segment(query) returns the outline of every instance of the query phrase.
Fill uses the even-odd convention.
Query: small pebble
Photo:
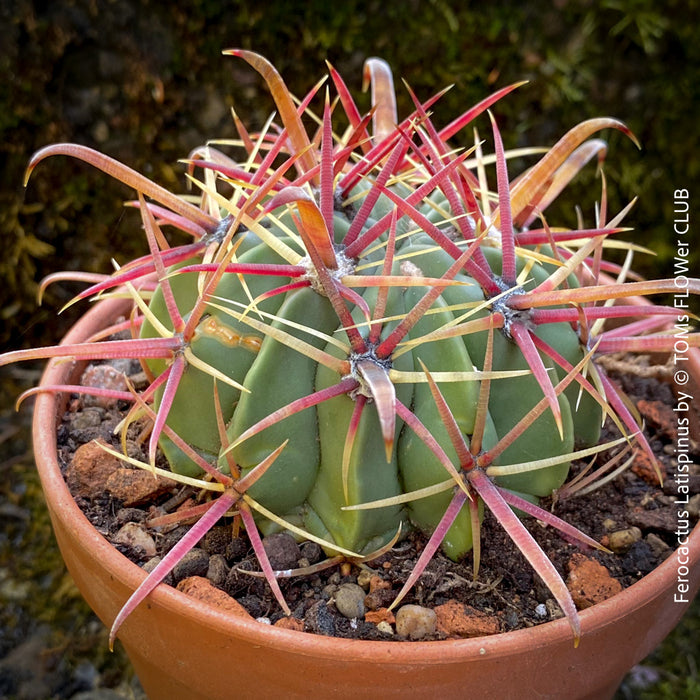
[[[610,533],[608,539],[609,543],[608,546],[612,551],[619,554],[626,553],[631,548],[633,544],[641,540],[642,536],[641,530],[637,527],[631,527],[629,528],[615,531]]]
[[[80,446],[76,451],[66,473],[66,480],[72,493],[88,498],[94,498],[104,493],[107,480],[117,471],[121,468],[120,461],[108,453],[98,444],[91,442]]]
[[[613,530],[616,526],[616,522],[611,518],[606,518],[602,523],[604,528],[609,532]]]
[[[339,587],[335,584],[328,584],[321,589],[321,599],[326,600],[330,600],[335,594]]]
[[[123,524],[130,522],[144,522],[149,515],[143,510],[138,508],[122,508],[116,512],[116,520],[118,523]]]
[[[455,637],[468,638],[495,634],[501,631],[500,621],[497,616],[483,612],[471,606],[455,600],[450,600],[443,604],[436,606],[435,611],[437,618],[437,625],[438,631],[448,637]]]
[[[178,590],[190,596],[216,607],[220,610],[245,617],[249,617],[248,613],[242,605],[223,591],[217,588],[207,579],[196,576],[192,576],[179,582],[177,586]]]
[[[372,575],[370,579],[369,586],[370,593],[383,590],[391,590],[391,583],[387,581],[380,576],[376,575]]]
[[[370,581],[373,575],[373,572],[364,569],[359,572],[357,579],[357,584],[365,590],[365,591],[369,590],[370,585]]]
[[[435,612],[431,609],[416,605],[404,605],[396,612],[396,631],[398,635],[414,640],[420,640],[431,636],[435,634],[437,627],[437,617]]]
[[[335,606],[339,613],[345,617],[351,619],[364,617],[365,611],[364,599],[366,594],[362,587],[356,584],[351,583],[347,583],[340,586],[335,594]]]
[[[71,423],[71,430],[83,430],[100,426],[102,419],[103,413],[102,409],[95,407],[88,407],[73,417]]]
[[[557,602],[552,598],[548,598],[545,604],[547,609],[548,615],[550,620],[560,619],[560,618],[564,617],[564,614]]]
[[[366,622],[377,625],[381,622],[387,622],[390,624],[395,624],[395,615],[387,608],[383,608],[375,611],[367,611],[364,618]]]
[[[666,558],[671,551],[671,547],[660,537],[654,533],[649,533],[645,538],[645,540],[655,556],[659,558]]]
[[[366,607],[371,610],[377,610],[383,607],[388,607],[393,601],[397,593],[389,588],[377,588],[366,595],[365,602]]]
[[[99,365],[89,365],[83,373],[81,380],[81,385],[91,387],[98,387],[118,391],[128,391],[128,386],[124,374],[108,364],[103,364]],[[109,397],[93,396],[86,394],[83,399],[85,407],[99,407],[108,408],[117,404],[117,399]]]
[[[535,613],[538,617],[542,618],[546,618],[548,614],[547,608],[545,604],[542,603],[537,605],[535,609]]]
[[[630,511],[628,520],[641,529],[648,530],[655,530],[670,533],[674,533],[677,527],[677,512],[675,508],[671,507],[667,507],[654,510]]]
[[[580,553],[572,554],[568,564],[569,572],[566,582],[567,587],[578,609],[583,610],[597,603],[607,599],[620,592],[622,587],[618,580],[612,577],[607,569],[594,559],[590,559]]]
[[[274,623],[274,626],[285,629],[289,629],[297,631],[303,631],[304,627],[304,623],[303,620],[292,617],[282,617]]]
[[[386,621],[380,621],[376,626],[377,630],[385,634],[393,635],[394,631],[390,623]]]
[[[145,531],[143,526],[137,523],[129,522],[122,526],[113,539],[114,543],[128,546],[133,549],[140,550],[144,557],[152,558],[156,553],[156,547],[153,538]]]
[[[511,630],[514,629],[518,626],[519,622],[518,614],[513,610],[510,609],[505,612],[504,617],[504,623],[507,630]]]
[[[155,477],[148,471],[133,468],[119,467],[105,480],[104,487],[114,498],[121,500],[126,508],[149,502],[161,495],[170,492],[178,483],[166,477],[159,476]]]
[[[318,601],[310,607],[305,616],[305,628],[311,632],[328,636],[334,636],[336,630],[334,616],[326,602],[322,601]]]

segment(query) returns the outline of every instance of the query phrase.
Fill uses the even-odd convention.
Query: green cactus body
[[[560,436],[551,411],[547,410],[532,423],[524,433],[502,452],[495,464],[509,464],[549,458],[572,451],[574,441],[572,420],[568,400],[560,394],[559,399],[563,431],[563,440]],[[498,436],[504,435],[525,416],[543,397],[542,389],[533,375],[492,381],[489,407]],[[499,485],[521,493],[542,496],[550,495],[554,489],[562,485],[568,473],[570,462],[564,462],[547,468],[516,475],[502,476],[497,479]],[[525,370],[529,368],[517,346],[499,334],[494,336],[494,370]],[[545,366],[552,367],[551,363],[545,362]]]
[[[561,440],[551,412],[546,412],[496,460],[495,464],[506,464],[552,457],[572,451],[574,430],[569,403],[566,396],[559,396],[559,403],[562,414],[563,436]],[[542,389],[533,375],[495,381],[491,383],[489,410],[497,436],[503,436],[524,416],[528,413],[543,396]],[[568,473],[569,462],[523,474],[499,477],[499,484],[515,491],[536,496],[548,495],[562,484]],[[448,253],[426,242],[423,235],[417,244],[413,242],[401,249],[402,254],[417,253],[409,258],[426,275],[441,277],[454,261]],[[494,334],[493,370],[520,370],[529,368],[518,348],[499,331]],[[446,287],[441,296],[455,309],[468,309],[468,305],[483,300],[483,292],[467,275],[460,273],[454,278],[465,284]],[[580,358],[571,357],[576,352],[580,353],[578,338],[567,324],[558,324],[553,330],[547,329],[547,340],[564,355],[576,362]],[[486,331],[463,336],[465,345],[476,366],[483,367],[487,338]],[[501,249],[484,247],[484,252],[495,274],[500,274]],[[485,317],[488,312],[484,309],[469,318]],[[532,276],[546,274],[534,266]],[[545,365],[553,368],[552,363],[545,360]]]
[[[341,395],[318,406],[319,434],[321,449],[321,466],[316,484],[310,495],[306,524],[310,531],[339,545],[361,553],[370,552],[387,543],[397,532],[404,517],[402,508],[397,506],[357,511],[342,511],[341,506],[358,504],[399,495],[402,491],[399,479],[396,443],[403,421],[397,420],[391,460],[387,462],[377,412],[370,402],[364,408],[357,432],[349,464],[346,501],[341,467],[347,431],[355,406],[355,401],[347,395]],[[319,365],[316,380],[317,391],[331,386],[341,380],[338,375],[323,365]],[[387,302],[387,316],[400,314],[403,310],[400,290],[394,288],[389,291]],[[396,397],[406,405],[410,405],[413,388],[411,384],[397,384]],[[393,367],[403,370],[413,370],[410,356],[406,354],[399,358]],[[376,300],[377,289],[369,288],[364,295],[371,309]],[[325,350],[340,357],[338,347],[329,344]],[[384,337],[397,324],[392,322],[383,329]],[[360,323],[362,318],[357,312],[354,319]]]
[[[291,415],[237,444],[238,436],[277,409],[338,382],[342,377],[288,344],[253,329],[224,310],[211,306],[190,346],[197,357],[246,387],[247,393],[221,382],[217,383],[233,459],[245,474],[288,438],[288,444],[268,472],[250,490],[250,495],[277,515],[302,522],[311,533],[352,551],[369,552],[391,540],[407,513],[413,524],[429,532],[436,527],[452,496],[452,490],[407,504],[351,512],[341,507],[390,497],[445,481],[448,473],[419,437],[397,420],[392,458],[387,464],[379,421],[370,399],[360,419],[345,478],[342,472],[346,435],[356,403],[353,397],[344,394]],[[324,340],[324,336],[344,336],[331,302],[311,286],[266,299],[246,312],[254,315],[258,309],[276,316],[271,325],[337,357],[347,359],[336,344]],[[585,407],[580,421],[570,411],[579,387],[559,397],[563,431],[561,438],[550,410],[544,413],[494,461],[496,465],[543,459],[572,451],[576,429],[587,442],[595,438],[601,412]],[[211,395],[213,379],[205,372],[191,366],[186,370],[168,417],[169,426],[213,462],[220,453],[220,443]],[[431,372],[466,371],[483,367],[488,333],[481,332],[421,344],[397,357],[394,368],[421,372],[421,360]],[[492,381],[482,449],[490,448],[542,399],[543,391],[533,375]],[[397,256],[392,273],[442,277],[455,260],[424,233],[407,234],[411,227],[404,216],[398,222]],[[481,287],[463,270],[453,277],[458,284],[446,287],[429,312],[410,331],[414,340],[441,328],[485,300]],[[395,385],[397,397],[414,411],[456,465],[456,456],[427,383]],[[274,276],[224,274],[216,290],[217,303],[238,313],[256,297],[281,285]],[[567,477],[568,461],[552,467],[498,478],[498,484],[529,497],[549,495]],[[440,387],[465,437],[473,433],[479,382],[475,381],[443,382]],[[538,327],[537,333],[574,365],[583,353],[576,332],[566,323]],[[454,559],[464,555],[472,546],[471,518],[465,507],[448,532],[442,548]],[[493,370],[516,370],[529,368],[517,346],[502,333],[494,332]],[[418,303],[428,288],[390,289],[385,316],[399,318]],[[243,263],[284,263],[267,244],[248,232],[238,259]],[[173,291],[183,314],[192,309],[198,294],[196,273],[171,276]],[[160,444],[175,471],[195,474],[198,468],[163,435]],[[293,248],[298,244],[288,236],[297,224],[284,212],[266,230]],[[386,233],[362,258],[360,269],[378,275]],[[377,200],[363,230],[392,210],[393,205],[383,193]],[[334,238],[341,241],[352,222],[352,211],[334,213]],[[529,270],[529,288],[552,274],[551,266],[536,264]],[[501,249],[482,246],[495,275],[500,274]],[[438,222],[447,206],[442,197],[434,195],[427,214]],[[156,292],[150,308],[164,323],[167,315],[161,291]],[[378,297],[376,286],[358,291],[372,310]],[[321,336],[305,333],[287,322],[315,329]],[[370,184],[363,182],[353,192],[364,197]],[[483,318],[490,312],[486,307],[464,320]],[[399,321],[395,320],[384,325],[384,338]],[[365,320],[357,307],[352,314],[359,325]],[[553,377],[564,375],[547,359]],[[221,454],[218,464],[226,470],[227,459]],[[404,197],[407,187],[391,185]],[[143,335],[156,333],[147,323]],[[527,263],[519,258],[518,271]],[[153,362],[154,371],[164,370]]]
[[[602,410],[590,393],[582,392],[579,383],[574,382],[563,392],[563,396],[567,399],[572,416],[574,440],[577,446],[588,446],[598,443],[602,421]],[[583,359],[584,349],[577,334],[568,323],[550,323],[538,325],[534,332],[573,365],[575,365]],[[528,279],[523,286],[526,291],[545,281],[557,268],[552,264],[544,262],[529,267]],[[485,248],[484,253],[495,274],[501,274],[501,257],[499,249]],[[566,373],[559,367],[550,362],[552,368],[553,382],[564,377]],[[568,275],[567,286],[574,289],[580,285],[574,275]],[[552,256],[552,250],[547,246],[540,246],[538,252],[543,255]],[[517,259],[517,270],[519,275],[525,265],[525,259]]]
[[[442,482],[449,478],[446,469],[414,431],[404,427],[399,442],[398,453],[404,490],[410,492]],[[471,359],[461,338],[455,337],[418,345],[412,352],[415,371],[422,371],[421,361],[430,372],[449,371],[473,371]],[[460,381],[441,384],[441,391],[463,433],[470,436],[473,432],[478,398],[479,385],[477,381]],[[454,465],[458,465],[458,459],[427,382],[415,386],[412,411],[442,447]],[[436,495],[412,501],[407,505],[411,521],[422,530],[429,532],[435,528],[449,505],[454,488]],[[472,528],[469,509],[463,508],[446,534],[442,547],[448,556],[456,560],[472,548]],[[443,299],[439,298],[432,307],[437,312],[424,315],[412,329],[411,337],[418,338],[438,329],[453,320],[454,316]],[[406,311],[410,310],[421,298],[427,288],[413,287],[405,291]],[[490,434],[485,441],[491,444],[495,437],[492,424]]]
[[[587,391],[581,391],[579,383],[574,382],[564,392],[564,396],[568,399],[572,414],[576,446],[588,446],[596,444],[599,440],[603,413],[594,398]],[[555,349],[574,366],[583,358],[584,350],[577,335],[566,323],[539,325],[535,333]],[[440,276],[453,261],[446,252],[438,249],[425,235],[413,236],[405,250],[410,251],[417,248],[430,249],[430,254],[413,258],[418,266],[431,276]],[[441,191],[435,190],[421,207],[428,219],[444,230],[453,224],[439,224],[452,214],[450,207]],[[529,280],[523,287],[529,289],[546,280],[556,269],[553,264],[538,262],[529,268]],[[486,345],[486,335],[480,332],[465,339],[476,359],[482,363]],[[481,249],[496,275],[501,273],[501,248],[483,245]],[[446,288],[442,295],[451,305],[465,304],[463,287]],[[550,257],[552,253],[550,246],[539,246],[536,253]],[[567,277],[567,285],[572,288],[579,287],[579,282],[573,274]],[[517,260],[518,274],[523,270],[525,259],[521,257]],[[555,367],[556,376],[560,379],[565,375],[561,368]],[[458,275],[455,279],[460,280],[471,279],[464,275]],[[475,300],[470,296],[469,301]]]
[[[386,194],[381,193],[377,198],[366,221],[363,226],[363,230],[367,230],[377,222],[394,211],[395,205]],[[355,210],[359,210],[363,203],[363,199],[372,189],[374,185],[370,180],[364,180],[353,188],[348,196],[348,201],[352,203]],[[396,226],[397,248],[401,245],[402,240],[411,231],[415,231],[415,225],[411,223],[407,217],[399,215]],[[402,198],[406,198],[411,195],[413,189],[400,182],[396,182],[387,188]],[[386,231],[378,238],[378,242],[385,242],[387,238]],[[370,252],[368,257],[372,259],[378,257]]]
[[[343,395],[321,404],[318,409],[321,462],[318,478],[310,495],[305,523],[310,532],[338,545],[359,553],[369,553],[384,545],[396,534],[403,519],[402,509],[397,506],[358,511],[342,511],[341,507],[399,495],[402,491],[398,476],[398,467],[395,446],[390,462],[386,461],[385,450],[374,406],[366,406],[359,423],[349,464],[347,503],[344,494],[341,466],[344,448],[344,439],[356,403],[350,397]],[[319,366],[316,385],[320,388],[338,381],[326,368]],[[397,430],[402,426],[397,420]]]
[[[231,451],[235,461],[244,472],[262,461],[288,437],[289,442],[270,469],[250,490],[250,495],[258,500],[267,508],[280,515],[284,515],[302,506],[315,480],[320,458],[315,408],[307,408],[260,432],[242,442]],[[244,380],[249,393],[243,393],[235,409],[228,430],[229,439],[232,444],[239,435],[272,412],[313,392],[316,375],[316,363],[306,355],[268,335]],[[307,324],[312,320],[314,329],[327,334],[333,333],[337,324],[337,316],[326,298],[309,287],[290,291],[278,312],[279,319],[272,326],[299,335],[308,343],[316,347],[322,347],[326,341],[316,336],[302,333],[288,326],[284,321]]]
[[[262,336],[216,307],[211,307],[198,326],[191,344],[191,350],[196,357],[242,385],[262,343]],[[188,364],[179,385],[167,421],[170,428],[212,462],[221,450],[216,420],[216,410],[213,398],[213,379],[207,372]],[[217,286],[216,296],[225,299],[234,299],[244,303],[262,293],[272,289],[278,284],[272,277],[246,276],[246,294],[239,275],[226,273]],[[181,314],[185,319],[192,309],[198,296],[197,273],[172,274],[170,283]],[[160,440],[161,447],[173,470],[194,477],[202,472],[174,443],[163,435]],[[224,419],[230,420],[240,393],[240,389],[220,381],[217,386]],[[240,262],[283,261],[263,244],[257,244],[239,257]],[[162,291],[157,288],[150,305],[150,311],[167,327],[170,323]],[[275,314],[282,300],[279,296],[262,301],[258,308]],[[146,321],[141,332],[142,337],[153,337],[157,335],[155,328]],[[166,368],[162,361],[150,361],[151,370],[158,376]],[[159,405],[163,392],[162,388],[155,394],[155,407]],[[176,272],[180,265],[170,271]],[[197,259],[188,262],[201,262]]]
[[[574,382],[562,392],[569,404],[572,414],[575,447],[582,447],[594,445],[600,440],[602,422],[602,411],[600,406],[588,392],[582,389],[578,382]],[[571,328],[563,324],[547,324],[538,328],[537,335],[555,349],[574,366],[581,361],[584,355],[584,349],[576,334],[571,332]],[[558,365],[555,370],[559,380],[565,376],[565,372]]]

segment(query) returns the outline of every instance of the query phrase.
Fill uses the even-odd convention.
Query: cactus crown
[[[406,119],[398,121],[391,72],[383,60],[367,60],[364,78],[372,90],[372,110],[363,116],[336,70],[329,68],[337,99],[326,96],[321,118],[308,109],[322,83],[296,103],[273,66],[255,53],[232,50],[265,77],[282,121],[253,136],[236,120],[245,158],[236,162],[210,143],[189,157],[190,180],[202,191],[199,205],[171,193],[113,159],[82,146],[58,143],[34,155],[27,174],[48,155],[63,154],[80,158],[134,187],[150,254],[96,280],[93,275],[70,274],[91,284],[77,299],[127,292],[134,298],[133,317],[85,344],[8,353],[0,362],[61,355],[82,359],[138,358],[152,380],[144,391],[123,393],[63,385],[43,390],[110,393],[133,403],[124,425],[143,418],[152,423],[147,464],[121,457],[155,472],[156,450],[161,449],[176,476],[216,495],[197,511],[199,521],[125,605],[113,627],[112,639],[125,616],[220,517],[231,510],[248,532],[265,575],[283,609],[288,610],[258,533],[281,528],[323,544],[332,562],[361,559],[385,551],[412,525],[431,537],[395,604],[411,587],[439,546],[454,559],[472,551],[477,571],[480,547],[479,524],[484,505],[493,512],[549,587],[579,637],[578,615],[561,577],[511,509],[517,508],[559,528],[567,538],[596,547],[597,543],[538,506],[537,499],[562,487],[573,459],[590,456],[616,445],[650,451],[634,417],[595,359],[606,352],[668,351],[673,337],[663,332],[676,309],[650,305],[640,308],[619,300],[672,290],[673,280],[643,281],[603,257],[628,210],[608,215],[604,188],[594,227],[569,230],[549,225],[544,212],[582,166],[595,157],[601,166],[607,147],[594,133],[613,128],[635,137],[615,118],[591,119],[574,127],[519,178],[509,181],[507,157],[495,119],[491,116],[494,155],[484,157],[477,132],[473,149],[454,149],[448,141],[518,85],[499,90],[440,130],[428,111],[441,94],[422,102],[411,93],[416,108]],[[191,235],[192,243],[171,248],[161,230],[168,225]],[[621,436],[613,443],[597,445],[605,416],[618,426]],[[333,132],[333,112],[341,109],[349,126],[341,136]],[[495,162],[496,190],[489,189],[485,166]],[[124,329],[132,332],[128,340],[103,339]],[[316,125],[310,134],[301,118],[310,116]],[[700,292],[700,281],[691,280],[691,292]]]

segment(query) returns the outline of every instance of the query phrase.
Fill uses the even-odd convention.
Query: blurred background
[[[656,254],[636,261],[636,269],[657,276],[673,275],[673,190],[684,187],[699,198],[700,45],[695,34],[700,23],[700,2],[641,0],[493,2],[486,4],[453,0],[282,1],[230,2],[211,0],[171,3],[143,0],[0,0],[0,351],[56,341],[81,309],[55,313],[78,289],[66,284],[52,286],[41,308],[36,305],[36,285],[45,274],[65,269],[109,272],[112,258],[121,262],[146,249],[136,215],[121,206],[134,193],[86,165],[60,156],[41,163],[25,191],[22,174],[33,151],[52,142],[71,141],[97,148],[176,191],[184,190],[183,166],[176,161],[210,138],[235,138],[231,107],[253,131],[262,125],[274,106],[259,76],[240,59],[220,56],[223,49],[236,47],[254,50],[272,60],[294,94],[302,95],[326,72],[325,59],[338,69],[363,109],[369,106],[369,96],[360,94],[363,60],[380,55],[393,66],[401,116],[409,113],[410,100],[399,79],[403,77],[422,100],[448,85],[454,85],[433,109],[436,123],[443,124],[496,89],[523,79],[530,81],[494,107],[506,147],[552,144],[574,124],[596,115],[621,118],[643,143],[641,152],[620,133],[604,133],[610,145],[606,167],[611,212],[617,211],[636,195],[639,199],[626,224],[634,226],[633,239]],[[14,413],[14,398],[38,379],[40,367],[31,365],[0,370],[0,697],[29,699],[141,697],[123,654],[107,652],[106,633],[78,596],[57,555],[33,466],[28,426],[31,406]],[[668,641],[625,681],[618,698],[700,698],[697,641],[700,637],[698,604]],[[601,185],[591,164],[557,207],[557,221],[575,225],[577,204],[590,225]],[[700,238],[696,231],[690,241],[694,270],[700,260]],[[483,134],[488,133],[488,121],[476,121]]]

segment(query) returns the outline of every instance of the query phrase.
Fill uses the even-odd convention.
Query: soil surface
[[[235,601],[262,623],[280,625],[319,634],[351,638],[401,640],[480,636],[535,625],[563,616],[551,594],[491,514],[487,510],[481,532],[482,552],[478,576],[474,576],[472,556],[455,563],[439,552],[395,611],[388,610],[427,542],[423,535],[414,531],[381,556],[360,566],[347,562],[305,575],[281,579],[280,586],[293,615],[285,617],[264,579],[251,573],[261,570],[245,534],[235,532],[232,518],[221,520],[175,568],[165,581],[191,594],[229,606]],[[621,381],[645,422],[647,436],[657,456],[663,478],[663,487],[644,458],[591,495],[546,500],[542,505],[609,548],[610,552],[572,546],[553,529],[528,516],[523,522],[563,576],[578,608],[582,610],[636,582],[670,555],[679,542],[679,525],[691,527],[697,521],[700,504],[700,469],[691,465],[689,503],[682,506],[691,518],[681,517],[676,479],[677,426],[671,385],[650,376],[630,376]],[[198,500],[198,492],[161,479],[156,488],[151,474],[107,458],[95,440],[119,446],[113,430],[122,417],[122,407],[78,396],[71,401],[59,431],[59,453],[69,486],[88,519],[127,557],[150,570],[178,540],[189,525],[180,523],[154,527],[154,518],[186,508]],[[282,570],[313,567],[326,558],[321,548],[313,543],[298,544],[290,535],[276,533],[263,540],[274,569]],[[129,431],[128,453],[143,459],[142,425],[134,424]],[[691,438],[690,456],[696,464],[700,455],[697,441]],[[94,466],[99,457],[104,471],[95,476]],[[605,427],[603,439],[617,437]],[[88,368],[92,382],[100,370]],[[586,466],[577,463],[572,475]]]

